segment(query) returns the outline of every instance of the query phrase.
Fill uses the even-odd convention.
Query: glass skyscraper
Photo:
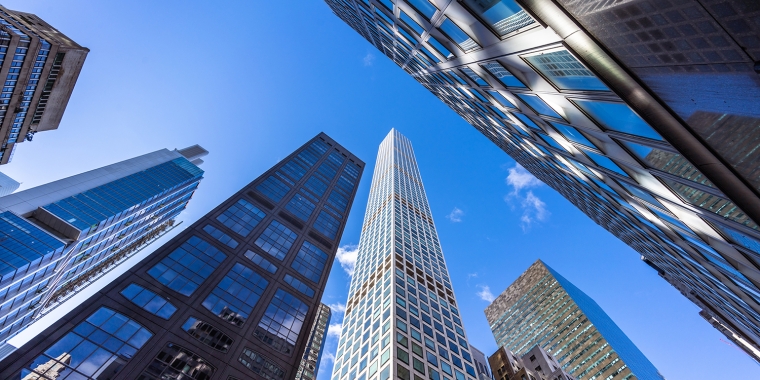
[[[318,311],[310,332],[307,345],[295,376],[294,380],[315,380],[317,377],[319,366],[326,340],[332,313],[330,307],[320,302]]]
[[[568,374],[579,380],[594,379],[663,379],[655,367],[622,331],[592,299],[552,269],[539,260],[530,267],[486,308],[485,313],[498,346],[506,349],[520,357],[526,366],[530,366],[533,360],[526,361],[525,355],[538,345],[555,359]]]
[[[760,360],[760,188],[760,79],[759,25],[748,21],[760,18],[760,9],[741,1],[575,0],[397,0],[325,0],[335,14],[544,183],[563,195],[593,220],[638,251],[643,260],[702,309],[701,314],[756,359]]]
[[[293,379],[303,356],[335,253],[365,164],[323,133],[319,134],[152,253],[136,265],[0,363],[0,378],[5,379],[194,379]]]
[[[196,145],[185,149],[172,151],[164,149],[5,196],[0,198],[0,344],[5,342],[42,315],[47,313],[170,230],[175,223],[175,219],[186,207],[202,178],[203,171],[195,165],[208,152]],[[0,359],[15,348],[6,344],[0,351]]]
[[[410,141],[395,130],[391,131],[380,145],[359,245],[358,258],[351,282],[342,331],[333,371],[332,380],[444,379],[475,380],[477,375],[451,283]]]

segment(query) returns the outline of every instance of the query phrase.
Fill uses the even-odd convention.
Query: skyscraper
[[[331,318],[331,311],[330,307],[322,303],[320,303],[317,315],[312,325],[305,351],[295,376],[294,380],[315,380],[317,377],[319,366],[326,340],[326,336]]]
[[[475,347],[471,345],[471,349],[476,372],[478,375],[478,380],[492,380],[491,372],[489,363],[487,358],[484,353],[483,353]]]
[[[0,363],[0,379],[40,376],[38,368],[64,368],[69,376],[91,379],[249,379],[257,376],[269,379],[292,379],[302,358],[328,274],[365,164],[324,134],[319,134],[180,233],[92,297]]]
[[[539,379],[558,380],[577,380],[562,369],[561,365],[549,354],[540,346],[537,345],[524,354],[519,358],[513,353],[507,350],[503,347],[499,347],[495,353],[488,358],[493,373],[496,374],[496,380],[535,380]]]
[[[351,282],[342,331],[333,371],[332,380],[359,380],[374,379],[385,380],[389,378],[407,380],[422,378],[438,379],[442,377],[460,380],[473,380],[477,378],[466,335],[460,319],[457,304],[410,141],[395,130],[391,131],[380,145],[359,245],[358,258]]]
[[[0,173],[0,197],[11,194],[20,187],[20,183],[3,173]]]
[[[756,359],[760,360],[760,193],[760,134],[760,77],[760,28],[756,22],[760,12],[753,1],[559,0],[326,0],[333,12],[545,184],[556,190],[592,219],[640,253],[643,260],[703,310],[701,314]]]
[[[522,358],[537,345],[547,352],[550,359],[559,363],[567,373],[578,379],[663,379],[656,368],[592,299],[552,269],[539,260],[530,267],[486,308],[485,313],[498,346],[503,347]],[[524,366],[535,367],[531,358]],[[509,361],[509,355],[504,354],[501,361]]]
[[[177,216],[184,210],[202,178],[203,171],[193,164],[208,152],[196,145],[179,151],[160,150],[5,196],[0,199],[0,344],[5,342],[40,316],[47,313],[171,229]],[[14,348],[0,345],[0,359]]]
[[[57,129],[89,50],[77,44],[40,18],[32,14],[10,10],[0,5],[0,75],[4,82],[0,97],[0,165],[10,162],[17,142],[32,141],[33,135],[38,132]]]

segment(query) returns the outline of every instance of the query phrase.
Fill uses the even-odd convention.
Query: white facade
[[[457,308],[457,304],[410,140],[392,129],[380,146],[360,241],[358,259],[351,283],[343,328],[332,376],[332,380],[381,380],[394,379],[473,380],[477,377],[464,329]]]

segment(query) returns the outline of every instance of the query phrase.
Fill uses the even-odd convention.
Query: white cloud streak
[[[492,303],[495,298],[495,297],[491,291],[489,286],[485,285],[477,285],[480,289],[480,291],[476,293],[479,298],[485,301],[490,303],[491,301]]]
[[[346,309],[346,305],[339,302],[334,304],[329,304],[328,306],[332,311],[333,313],[337,314],[341,314],[345,313]]]
[[[371,54],[373,53],[368,52],[362,59],[364,67],[365,66],[372,66],[374,63],[375,59],[375,55]]]
[[[339,338],[342,332],[342,322],[340,323],[334,323],[329,325],[328,328],[327,335],[328,337],[332,337]]]
[[[344,270],[349,276],[353,275],[357,259],[358,259],[358,246],[349,244],[339,248],[336,254],[336,258],[339,262]]]
[[[462,216],[464,215],[464,211],[456,207],[454,207],[454,209],[445,217],[448,219],[452,222],[457,223],[462,222]]]
[[[520,220],[523,232],[528,232],[535,223],[545,221],[550,215],[545,203],[529,189],[540,187],[544,184],[535,177],[518,163],[513,167],[508,169],[509,174],[506,179],[506,183],[513,189],[505,198],[505,201],[512,204],[514,200],[518,200],[522,213]]]

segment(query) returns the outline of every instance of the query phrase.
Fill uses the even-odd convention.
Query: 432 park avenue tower
[[[391,130],[380,146],[360,240],[358,257],[351,283],[342,332],[334,366],[332,380],[435,379],[473,380],[476,376],[466,336],[457,308],[457,304],[410,141],[395,130]]]

